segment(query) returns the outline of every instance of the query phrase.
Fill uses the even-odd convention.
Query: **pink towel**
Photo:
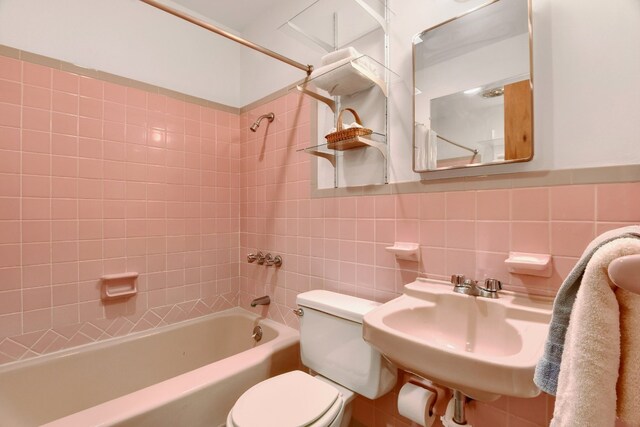
[[[597,250],[587,265],[570,318],[558,381],[558,389],[552,427],[573,427],[584,426],[613,427],[617,415],[625,422],[635,426],[639,424],[637,396],[640,378],[637,365],[638,349],[640,345],[640,298],[629,298],[627,293],[617,289],[609,280],[607,268],[611,261],[621,256],[640,253],[640,240],[631,238],[621,238],[608,243]]]

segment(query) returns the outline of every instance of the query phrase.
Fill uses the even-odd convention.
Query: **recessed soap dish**
[[[399,259],[419,262],[420,258],[420,251],[419,244],[415,243],[405,242],[395,242],[393,246],[384,247],[386,250],[394,254],[398,260]]]
[[[127,272],[123,273],[102,275],[101,279],[102,283],[101,288],[101,300],[111,300],[120,298],[131,297],[137,293],[137,284],[138,272]]]
[[[547,254],[524,253],[518,252],[510,252],[508,258],[504,261],[509,272],[515,274],[520,274],[545,277],[551,277],[552,273],[551,259],[551,255]]]

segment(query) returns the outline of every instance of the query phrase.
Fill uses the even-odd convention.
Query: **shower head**
[[[261,115],[250,127],[251,132],[256,132],[259,126],[261,121],[266,118],[266,120],[267,118],[269,123],[273,121],[275,117],[274,113],[269,113]]]

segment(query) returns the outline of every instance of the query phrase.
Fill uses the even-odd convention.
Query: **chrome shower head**
[[[251,132],[256,132],[259,126],[261,121],[266,118],[267,119],[269,123],[273,121],[275,117],[274,113],[269,113],[261,115],[250,127]]]

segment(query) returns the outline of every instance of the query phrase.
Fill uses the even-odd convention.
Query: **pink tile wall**
[[[237,304],[238,249],[239,245],[239,116],[158,95],[0,56],[0,363],[178,321]],[[100,278],[103,274],[139,271],[139,295],[127,300],[104,303],[100,300]]]
[[[640,202],[629,194],[640,194],[640,183],[559,186],[550,187],[312,199],[309,192],[310,155],[295,151],[310,144],[308,101],[291,94],[241,115],[241,195],[240,199],[241,257],[257,250],[283,255],[284,263],[279,269],[244,262],[240,263],[241,307],[249,308],[250,298],[267,294],[273,297],[271,307],[254,309],[296,328],[299,320],[292,314],[297,293],[313,289],[327,289],[385,302],[401,294],[403,285],[422,275],[447,280],[451,274],[460,273],[479,279],[490,277],[499,278],[508,289],[543,295],[553,295],[588,243],[597,235],[609,229],[640,222]],[[470,418],[479,425],[532,427],[547,425],[553,409],[553,399],[545,395],[529,400],[503,398],[491,405],[471,404]],[[368,426],[411,425],[395,409],[395,392],[374,402],[360,399],[356,406],[356,418]],[[553,253],[553,276],[548,278],[508,274],[503,262],[510,251]],[[421,263],[398,261],[384,249],[395,241],[419,242],[422,254]],[[275,111],[276,119],[269,127],[263,126],[255,134],[248,131],[248,126],[259,114]]]

